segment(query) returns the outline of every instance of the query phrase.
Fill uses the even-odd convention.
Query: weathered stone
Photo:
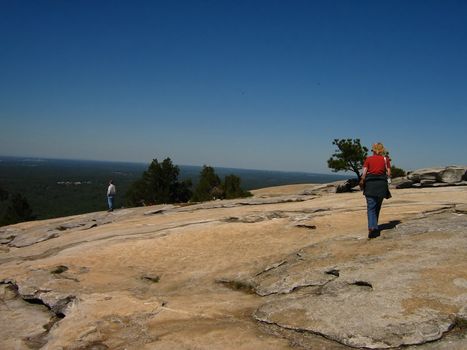
[[[391,187],[394,188],[400,189],[407,188],[411,188],[414,183],[413,181],[408,179],[405,177],[402,177],[398,178],[392,179]]]
[[[22,299],[15,289],[13,285],[8,284],[0,284],[0,299],[1,303],[0,322],[2,326],[0,329],[1,338],[0,343],[2,349],[29,349],[32,344],[27,339],[36,339],[35,348],[43,346],[46,342],[43,338],[46,334],[46,329],[51,322],[54,316],[44,305],[30,303]]]
[[[455,207],[455,211],[458,213],[467,214],[467,204],[456,204]]]
[[[425,343],[441,338],[454,324],[448,315],[438,315],[436,310],[421,310],[404,316],[404,310],[402,306],[392,304],[392,300],[369,288],[344,283],[327,295],[326,287],[319,295],[313,294],[289,298],[282,301],[273,301],[259,308],[255,314],[257,320],[278,325],[285,328],[322,334],[327,338],[352,347],[373,348],[388,348],[405,345]]]
[[[13,236],[9,235],[11,236],[0,237],[0,244],[8,244],[14,240],[15,236]]]
[[[461,182],[466,176],[467,171],[467,167],[463,166],[449,166],[444,168],[430,168],[420,169],[410,173],[407,175],[407,179],[411,180],[416,183],[423,182],[425,181],[424,185],[430,185],[436,182],[453,184]]]
[[[143,214],[145,215],[152,215],[161,214],[167,211],[168,210],[173,209],[176,207],[173,205],[165,205],[161,206],[157,206],[153,207],[153,209],[148,211]]]
[[[440,167],[441,168],[427,168],[419,169],[415,171],[408,174],[407,178],[415,182],[419,182],[422,180],[431,180],[436,181],[438,178],[439,173],[445,169]]]
[[[263,213],[248,215],[241,217],[229,217],[225,219],[226,222],[230,222],[232,223],[236,222],[241,223],[256,223],[268,220],[278,219],[287,217],[288,216],[283,213],[279,212],[267,212]]]
[[[251,279],[246,281],[247,284],[253,285],[256,293],[261,296],[273,294],[285,294],[290,292],[299,288],[317,286],[322,286],[337,277],[333,274],[327,271],[334,271],[334,266],[329,264],[320,265],[322,261],[327,261],[322,254],[307,258],[308,264],[304,264],[304,253],[299,252],[289,257],[286,261],[281,263],[276,268],[267,268],[263,271],[257,274]]]
[[[423,187],[428,187],[436,183],[436,180],[422,179],[420,182],[420,183],[422,186]]]
[[[432,183],[431,187],[446,187],[451,186],[454,184],[443,183],[437,182],[433,184]]]
[[[400,225],[394,230],[389,232],[380,244],[383,251],[387,247],[385,252],[377,256],[363,254],[357,249],[336,267],[337,276],[326,281],[320,280],[318,276],[330,275],[330,270],[326,273],[322,266],[335,261],[337,257],[328,249],[327,255],[317,260],[323,247],[315,246],[303,249],[299,259],[267,272],[268,289],[257,282],[257,293],[261,295],[292,292],[306,281],[311,285],[321,285],[321,289],[311,289],[307,292],[295,293],[267,303],[259,308],[255,314],[255,319],[290,329],[321,334],[328,338],[353,347],[378,348],[385,348],[424,343],[439,339],[454,326],[456,317],[463,317],[461,310],[467,298],[467,294],[458,294],[458,299],[450,299],[449,294],[443,294],[442,283],[428,290],[420,286],[422,276],[433,269],[450,269],[455,260],[454,256],[467,250],[466,238],[467,230],[467,219],[452,213],[442,213]],[[442,237],[422,240],[415,235],[428,234],[432,232],[444,233]],[[396,250],[391,249],[394,238],[402,242]],[[401,263],[400,257],[410,256],[410,260],[405,260]],[[440,305],[429,300],[444,300]],[[358,243],[346,243],[347,248]],[[446,259],[449,254],[454,259]]]
[[[349,179],[337,185],[336,189],[336,193],[340,193],[351,192],[354,187],[358,186],[359,182],[357,178],[351,178],[353,179]]]
[[[440,172],[439,177],[440,181],[446,183],[454,183],[462,181],[464,176],[465,176],[467,168],[465,167],[450,166],[450,167],[445,168],[444,170]]]
[[[415,347],[406,346],[411,350],[464,350],[466,342],[465,311],[459,307],[467,304],[466,220],[467,188],[455,185],[444,188],[393,190],[393,200],[384,203],[381,214],[382,233],[379,238],[367,240],[366,204],[361,192],[334,194],[336,184],[324,185],[307,184],[260,190],[258,197],[181,206],[159,206],[102,212],[57,219],[18,224],[0,229],[0,239],[5,249],[0,250],[0,284],[17,287],[13,299],[0,290],[0,348],[10,349],[203,349],[238,350],[261,349],[288,350],[300,346],[306,349],[341,350],[362,344],[367,347],[420,343]],[[58,235],[52,239],[46,239],[51,232]]]

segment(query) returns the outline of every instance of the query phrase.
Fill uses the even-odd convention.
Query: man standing
[[[116,188],[114,184],[113,185],[113,180],[110,180],[107,192],[108,206],[109,207],[108,212],[112,212],[114,209],[114,204],[116,192]]]

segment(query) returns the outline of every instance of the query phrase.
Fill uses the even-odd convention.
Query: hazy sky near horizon
[[[145,162],[170,157],[177,164],[330,173],[326,162],[334,150],[333,138],[360,138],[364,146],[381,140],[390,151],[394,164],[407,170],[430,166],[466,164],[467,102],[467,0],[364,1],[354,0],[291,1],[255,0],[138,1],[98,0],[65,1],[53,0],[18,1],[0,0],[0,155]]]

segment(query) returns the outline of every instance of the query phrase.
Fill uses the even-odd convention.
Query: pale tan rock
[[[379,251],[377,255],[370,252],[375,247],[367,247],[364,252],[359,250],[360,243],[350,240],[346,240],[310,246],[289,257],[286,264],[267,272],[266,287],[280,283],[280,289],[274,288],[273,292],[290,294],[287,298],[279,298],[260,307],[254,316],[259,320],[279,325],[286,328],[322,334],[329,338],[353,347],[376,348],[385,348],[424,343],[439,339],[456,325],[456,319],[464,318],[462,308],[467,301],[467,288],[460,277],[453,279],[449,288],[438,283],[436,273],[447,274],[467,250],[467,221],[464,216],[450,211],[400,224],[397,229],[386,233],[379,242],[375,242]],[[259,295],[264,295],[264,280],[259,280],[255,289]],[[335,247],[336,242],[347,246],[348,252],[339,254],[340,247]],[[314,287],[300,293],[289,293],[298,287]],[[421,276],[430,274],[431,283],[424,283]],[[465,272],[457,271],[451,275],[466,276]],[[460,263],[459,268],[467,267],[467,262]]]
[[[446,167],[446,169],[440,173],[439,177],[440,177],[441,182],[448,183],[454,183],[461,182],[464,178],[467,171],[467,167],[453,166],[449,166],[451,167]]]
[[[388,228],[375,240],[367,241],[365,197],[360,192],[335,194],[335,185],[317,185],[308,184],[259,190],[249,199],[218,201],[187,206],[159,206],[102,212],[50,220],[24,223],[0,228],[0,278],[5,288],[17,287],[18,295],[13,298],[3,296],[0,348],[27,349],[31,347],[47,349],[293,349],[296,343],[312,349],[346,349],[350,343],[338,338],[328,340],[310,331],[297,332],[258,321],[252,316],[284,300],[283,309],[303,299],[315,304],[321,300],[324,314],[335,307],[331,293],[344,298],[347,287],[357,299],[364,293],[375,295],[367,305],[361,302],[362,310],[381,318],[381,322],[372,326],[384,340],[390,330],[383,316],[389,314],[397,325],[403,309],[404,317],[411,320],[416,316],[428,325],[432,320],[438,329],[419,328],[422,333],[438,334],[465,314],[458,306],[467,302],[464,221],[467,202],[467,187],[457,187],[392,190],[393,198],[384,202],[380,220]],[[464,331],[451,331],[435,342],[420,345],[416,349],[461,349],[465,342]],[[331,332],[332,316],[343,318],[333,324],[334,330],[345,325],[345,317],[355,317],[350,311],[313,320],[322,330]],[[403,295],[390,300],[379,288],[388,286],[390,276],[395,289],[398,281],[405,283]],[[351,338],[366,337],[361,328],[366,324],[355,322],[344,331]],[[456,215],[456,220],[439,221],[427,230],[424,222],[437,215]],[[328,289],[321,299],[308,300],[307,292]],[[389,260],[400,265],[396,270],[389,270]],[[393,299],[396,308],[392,311],[386,307]],[[288,319],[293,320],[294,312],[284,312]],[[363,284],[358,281],[371,283],[373,290]],[[393,331],[394,338],[402,337]]]

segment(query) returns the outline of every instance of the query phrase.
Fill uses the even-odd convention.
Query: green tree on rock
[[[199,202],[207,201],[224,197],[220,178],[215,172],[214,168],[209,166],[204,165],[200,173],[199,181],[195,189],[193,194],[192,201]]]
[[[364,162],[368,154],[368,148],[360,144],[360,139],[335,139],[333,143],[337,148],[333,155],[329,158],[327,162],[329,167],[333,172],[344,171],[350,171],[354,172],[357,176],[360,181],[361,171],[363,167]]]
[[[391,177],[394,178],[402,177],[406,176],[406,172],[404,170],[393,165],[391,165]]]
[[[0,226],[8,225],[26,221],[34,220],[35,217],[29,204],[25,197],[18,193],[10,194],[6,190],[1,190],[0,202]]]
[[[170,158],[166,158],[163,162],[159,163],[157,159],[153,160],[146,171],[143,174],[141,179],[132,184],[126,195],[127,204],[131,206],[136,206],[169,203],[174,203],[187,202],[191,195],[191,181],[185,181],[182,182],[178,180],[179,172],[179,168],[173,164]]]
[[[242,189],[240,184],[242,180],[238,176],[231,174],[232,175],[225,176],[224,183],[223,182],[224,194],[224,198],[227,199],[239,198],[251,196],[251,193]]]

